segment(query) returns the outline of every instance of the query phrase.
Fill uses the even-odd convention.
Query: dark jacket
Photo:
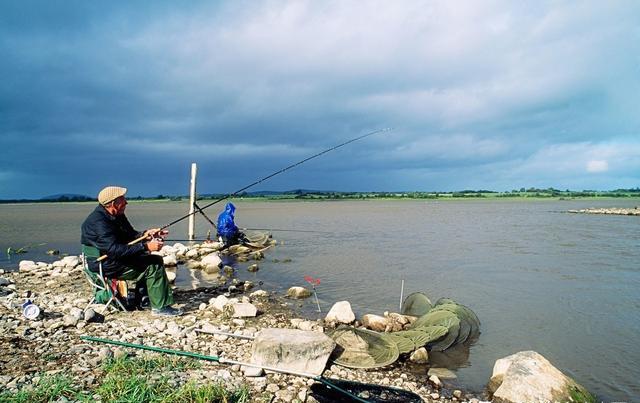
[[[81,244],[98,248],[101,255],[107,255],[107,259],[102,261],[103,273],[106,276],[112,276],[123,271],[128,267],[133,265],[138,261],[140,257],[147,254],[146,249],[143,243],[139,243],[132,245],[126,245],[131,241],[143,235],[143,233],[135,230],[124,215],[114,216],[109,214],[102,205],[98,205],[95,209],[86,219],[82,225]],[[89,259],[89,266],[92,271],[98,271],[98,263],[94,260]]]

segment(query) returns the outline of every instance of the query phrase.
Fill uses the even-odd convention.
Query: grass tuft
[[[0,402],[5,403],[33,403],[48,402],[56,400],[62,397],[73,400],[88,400],[77,388],[73,386],[71,379],[64,375],[57,374],[49,376],[43,376],[35,387],[29,390],[21,390],[15,393],[5,392],[0,393]]]
[[[93,401],[93,395],[99,395],[102,401],[123,403],[134,402],[167,403],[171,402],[184,403],[245,403],[250,401],[249,387],[244,386],[231,390],[221,383],[211,383],[204,385],[198,385],[192,381],[177,388],[170,373],[202,368],[200,362],[173,357],[161,357],[123,358],[107,360],[102,367],[103,371],[102,380],[93,391],[81,391],[73,385],[72,379],[64,375],[43,375],[37,385],[31,389],[24,388],[16,393],[4,392],[0,393],[0,403],[35,403],[55,401],[63,397],[67,399],[85,402]]]

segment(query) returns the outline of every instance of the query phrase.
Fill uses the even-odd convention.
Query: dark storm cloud
[[[395,130],[346,147],[265,184],[263,189],[320,188],[342,190],[452,190],[462,188],[509,189],[522,186],[613,188],[638,186],[640,167],[638,100],[640,81],[638,26],[640,9],[634,2],[598,3],[426,2],[378,3],[344,2],[146,2],[5,2],[0,5],[0,126],[3,157],[0,161],[0,198],[33,197],[63,192],[92,194],[108,183],[125,183],[134,194],[186,194],[190,162],[199,162],[200,192],[230,192],[266,174],[350,138],[385,126]]]

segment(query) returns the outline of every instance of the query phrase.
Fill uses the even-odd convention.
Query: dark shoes
[[[152,308],[152,314],[155,316],[179,316],[183,314],[183,311],[180,309],[174,308],[170,306],[165,306],[167,307],[159,308],[161,309]]]

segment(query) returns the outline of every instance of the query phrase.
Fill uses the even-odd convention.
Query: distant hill
[[[41,198],[40,200],[45,201],[90,201],[96,199],[85,195],[64,193],[66,194],[58,194],[46,196]]]
[[[339,192],[324,190],[297,189],[292,190],[280,191],[264,191],[246,192],[250,195],[261,196],[278,195],[301,194],[320,194],[339,193]]]

